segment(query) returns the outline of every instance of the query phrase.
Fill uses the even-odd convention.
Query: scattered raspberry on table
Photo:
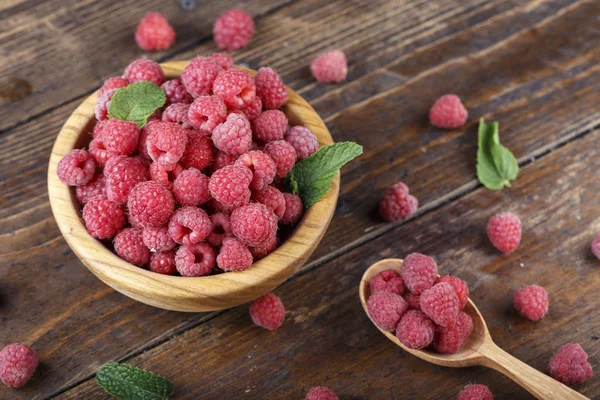
[[[135,41],[141,49],[149,51],[159,50],[166,50],[172,45],[175,40],[176,35],[175,31],[171,26],[166,18],[160,12],[152,12],[146,15],[139,23],[135,33]]]
[[[516,310],[524,317],[533,321],[537,321],[544,317],[548,311],[549,305],[549,299],[547,291],[544,288],[537,285],[529,285],[518,290],[513,299],[513,303]]]
[[[418,202],[417,198],[409,193],[409,187],[402,182],[398,182],[390,187],[383,196],[379,206],[380,215],[384,220],[392,222],[405,220],[414,215],[418,207]]]
[[[565,384],[570,385],[584,382],[591,377],[593,373],[591,364],[588,361],[588,355],[582,347],[578,344],[566,344],[559,349],[550,360],[548,368],[551,376],[556,379]]]
[[[493,395],[487,386],[479,384],[474,384],[470,385],[467,385],[459,394],[456,400],[494,400]]]
[[[442,96],[435,101],[429,112],[429,118],[432,125],[441,128],[451,129],[458,128],[464,125],[468,117],[468,112],[462,103],[459,97],[453,94],[448,94]]]
[[[338,396],[332,391],[326,387],[314,387],[306,394],[305,400],[340,400]]]
[[[36,352],[28,346],[24,344],[13,343],[6,346],[0,352],[0,380],[9,387],[16,388],[24,386],[32,376],[38,365],[38,357]]]
[[[320,53],[312,62],[310,66],[310,69],[313,75],[318,81],[322,82],[337,83],[342,81],[346,78],[348,71],[347,60],[345,54],[340,50],[331,50]]]
[[[491,217],[488,222],[487,227],[487,234],[494,247],[506,254],[510,253],[516,249],[519,246],[521,238],[521,222],[518,216],[509,212],[502,212]]]
[[[260,297],[252,302],[249,309],[250,315],[254,323],[259,326],[269,330],[275,330],[281,326],[285,318],[285,308],[283,303],[279,297],[272,293],[268,293],[265,295]]]
[[[249,14],[240,9],[231,9],[220,15],[216,20],[213,27],[213,35],[216,45],[221,49],[230,50],[234,50],[242,48],[246,46],[252,38],[255,30],[254,22]]]

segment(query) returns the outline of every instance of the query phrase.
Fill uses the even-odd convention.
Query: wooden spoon
[[[495,344],[490,335],[484,319],[473,302],[469,298],[468,303],[463,311],[470,315],[473,321],[473,331],[461,349],[456,354],[440,354],[430,350],[417,350],[407,348],[398,340],[394,334],[380,330],[387,338],[408,352],[428,362],[443,366],[454,367],[465,367],[477,365],[493,368],[510,378],[537,398],[547,400],[589,399],[559,382],[535,369],[507,353]],[[359,288],[359,295],[364,311],[368,314],[366,302],[370,294],[370,280],[380,272],[389,269],[400,271],[403,260],[399,259],[384,259],[374,264],[367,269],[362,277]]]

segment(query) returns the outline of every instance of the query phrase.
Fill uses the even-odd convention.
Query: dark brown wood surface
[[[98,366],[110,361],[127,361],[171,378],[181,399],[301,399],[312,385],[328,385],[344,399],[453,398],[466,383],[487,383],[499,398],[530,398],[527,393],[497,373],[479,368],[457,370],[431,366],[404,353],[372,328],[359,305],[357,287],[364,268],[379,259],[419,251],[435,256],[443,270],[466,279],[496,341],[504,349],[543,372],[552,353],[565,342],[579,342],[589,353],[593,367],[599,365],[598,263],[588,246],[600,227],[598,193],[600,98],[600,3],[596,1],[486,1],[482,0],[398,1],[249,1],[241,5],[256,16],[257,33],[248,48],[232,54],[237,61],[253,67],[272,65],[289,85],[300,92],[324,117],[336,141],[353,140],[365,146],[365,154],[343,170],[339,206],[327,234],[308,265],[277,290],[288,310],[285,324],[274,333],[253,326],[244,306],[218,313],[188,314],[163,311],[137,303],[107,287],[88,272],[66,245],[52,218],[45,188],[47,159],[57,131],[82,98],[143,54],[159,60],[184,59],[216,51],[210,35],[214,16],[238,2],[198,2],[194,9],[184,10],[174,1],[10,1],[0,4],[0,190],[0,344],[28,342],[38,351],[42,364],[32,381],[19,391],[0,387],[0,398],[35,399],[107,399],[92,381]],[[518,158],[523,170],[512,188],[497,192],[486,191],[475,178],[476,127],[479,117],[500,121],[502,141]],[[132,35],[139,18],[148,10],[160,10],[172,20],[179,37],[168,52],[147,54],[136,48]],[[524,225],[523,243],[516,253],[504,257],[492,248],[484,234],[486,219],[500,209],[519,213]],[[421,201],[419,211],[413,220],[400,224],[382,223],[375,209],[384,189],[401,178]],[[435,98],[450,91],[459,94],[470,111],[469,123],[461,130],[443,131],[429,126],[426,112]],[[550,291],[551,311],[540,323],[520,319],[510,307],[511,296],[522,284],[539,283]],[[341,47],[349,57],[349,80],[339,85],[316,84],[307,66],[319,50]],[[595,378],[575,388],[591,398],[600,395],[600,379]]]

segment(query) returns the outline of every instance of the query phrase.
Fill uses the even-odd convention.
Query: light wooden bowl
[[[74,189],[60,182],[56,173],[58,162],[72,149],[85,147],[91,139],[91,131],[95,122],[94,109],[98,93],[93,93],[70,116],[59,133],[52,150],[49,163],[48,180],[49,199],[56,222],[69,246],[89,270],[104,282],[116,290],[136,300],[157,307],[176,311],[199,312],[230,308],[250,301],[273,290],[288,278],[304,264],[320,242],[334,213],[339,192],[340,178],[338,174],[326,196],[306,211],[304,217],[289,238],[270,255],[254,263],[250,269],[240,272],[232,272],[202,277],[182,277],[161,275],[130,264],[121,259],[88,233],[81,219],[80,207],[75,197]],[[288,88],[288,103],[283,109],[292,125],[305,125],[317,136],[320,146],[333,142],[326,125],[310,105],[295,92]],[[180,61],[161,64],[167,79],[177,78],[188,62]]]

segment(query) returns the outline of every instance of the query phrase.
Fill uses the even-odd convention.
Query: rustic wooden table
[[[100,282],[80,263],[61,236],[51,214],[46,191],[46,170],[50,148],[60,127],[81,100],[134,59],[145,55],[133,42],[134,26],[147,11],[159,10],[172,21],[178,34],[177,43],[166,52],[148,55],[158,60],[184,59],[216,51],[210,32],[215,16],[239,1],[187,1],[3,0],[0,11],[0,346],[13,342],[31,343],[42,360],[35,378],[21,390],[9,390],[0,384],[1,399],[107,399],[93,381],[98,366],[114,360],[144,367],[172,379],[179,399],[302,399],[310,386],[328,385],[343,399],[452,399],[466,383],[488,384],[498,399],[529,399],[529,394],[498,373],[481,368],[455,369],[432,366],[396,348],[372,326],[360,307],[357,289],[364,268],[383,257],[402,257],[415,250],[435,256],[443,271],[466,279],[498,345],[543,372],[553,352],[567,342],[578,342],[589,352],[592,365],[600,369],[600,299],[600,264],[588,248],[599,228],[600,155],[600,1],[440,0],[436,1],[248,0],[242,6],[256,17],[257,32],[249,47],[233,54],[236,60],[254,68],[268,63],[321,114],[337,141],[352,140],[364,144],[365,154],[343,170],[339,207],[322,244],[298,274],[276,290],[289,310],[283,327],[272,333],[252,325],[246,306],[216,313],[190,314],[165,311],[134,302]],[[515,153],[522,171],[512,187],[496,193],[483,188],[475,177],[476,127],[479,117],[500,121],[502,142]],[[385,224],[377,216],[376,207],[384,189],[401,178],[421,201],[417,216],[403,224]],[[487,218],[504,209],[521,216],[524,228],[522,244],[514,254],[503,256],[491,246],[484,233]],[[449,91],[459,94],[471,114],[465,129],[442,131],[427,124],[427,111],[434,98]],[[316,84],[307,67],[315,53],[331,47],[343,48],[349,59],[348,81],[338,85]],[[512,295],[522,284],[541,284],[551,293],[550,313],[536,324],[519,317],[511,307]],[[576,389],[589,397],[600,396],[599,372]]]

